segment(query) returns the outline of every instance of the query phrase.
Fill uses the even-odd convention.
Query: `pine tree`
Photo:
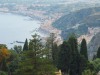
[[[49,51],[48,58],[52,60],[53,60],[53,54],[54,46],[55,34],[54,33],[50,33],[50,35],[47,39],[46,43],[46,47]]]
[[[81,43],[80,54],[82,55],[88,60],[87,46],[86,41],[84,38]]]
[[[97,53],[97,58],[100,58],[100,48],[99,46]]]
[[[41,53],[43,48],[43,46],[41,42],[40,36],[36,34],[34,34],[33,36],[32,34],[32,39],[30,39],[29,48],[31,50],[35,52],[35,56],[39,55],[37,56],[39,56],[43,53]]]
[[[70,68],[70,64],[71,60],[70,62],[71,56],[71,49],[69,44],[68,44],[65,40],[61,46],[61,48],[59,52],[58,64],[58,68],[62,70],[61,71],[64,73],[67,73],[68,75]]]
[[[27,51],[28,49],[28,42],[26,38],[23,48],[23,51]]]

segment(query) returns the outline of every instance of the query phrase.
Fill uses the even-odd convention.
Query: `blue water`
[[[34,34],[32,31],[35,29],[40,27],[40,25],[38,21],[34,21],[29,19],[31,18],[24,16],[11,14],[9,13],[0,13],[0,44],[7,44],[8,47],[12,45],[10,44],[13,43],[15,41],[25,41],[26,38],[30,39],[32,34]]]

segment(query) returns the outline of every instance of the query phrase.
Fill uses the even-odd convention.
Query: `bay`
[[[29,39],[31,38],[31,34],[32,35],[36,32],[31,32],[34,30],[39,28],[40,26],[40,25],[39,21],[31,20],[31,18],[26,16],[17,15],[9,13],[0,13],[0,44],[6,44],[9,48],[13,46],[11,44],[15,43],[17,41],[24,42],[26,38]]]

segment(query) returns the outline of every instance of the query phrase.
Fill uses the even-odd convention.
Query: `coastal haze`
[[[68,14],[76,12],[82,9],[85,9],[83,10],[84,12],[86,8],[88,12],[88,10],[91,11],[87,8],[93,8],[98,7],[99,9],[100,5],[100,0],[0,0],[0,12],[4,13],[8,14],[6,13],[10,13],[12,14],[10,18],[15,15],[20,16],[24,18],[25,16],[29,18],[29,20],[23,19],[23,20],[25,23],[24,25],[19,25],[19,30],[21,26],[24,28],[26,27],[27,28],[29,27],[30,30],[28,30],[29,33],[28,34],[25,38],[27,38],[27,36],[31,36],[30,32],[32,29],[33,31],[35,27],[33,26],[37,25],[35,26],[39,25],[38,30],[40,32],[43,34],[48,35],[50,33],[55,33],[57,35],[57,39],[61,44],[62,37],[63,39],[62,33],[63,35],[62,31],[64,31],[58,28],[60,27],[56,27],[54,26],[53,28],[52,24],[56,22],[56,20],[57,20],[63,16],[66,15],[70,15]],[[18,21],[16,19],[14,22],[12,18],[12,23],[11,23],[14,28],[18,25]],[[21,39],[16,38],[14,39],[9,40],[11,41],[16,41],[14,40],[22,41],[26,39],[23,38],[23,40]],[[90,42],[90,38],[88,36],[87,39],[88,37],[87,41],[89,40]],[[25,31],[21,30],[23,31],[19,31],[21,32],[25,33]],[[70,29],[70,25],[69,27],[66,28],[69,29]],[[6,21],[6,20],[5,18],[4,25]],[[27,30],[25,28],[26,32],[27,34]],[[19,35],[22,36],[24,35],[20,35],[20,33],[19,32]],[[28,22],[32,22],[33,23],[28,23]],[[82,38],[78,39],[81,40],[82,40]],[[79,16],[81,15],[78,15],[75,17]],[[64,23],[62,22],[58,21],[61,23]],[[26,26],[24,26],[26,24],[28,25]],[[83,35],[85,34],[81,34],[79,35]],[[8,32],[10,29],[9,27]],[[94,35],[93,33],[92,37]],[[82,15],[84,14],[83,12]],[[39,23],[36,22],[38,21]],[[0,24],[1,25],[4,23]],[[9,39],[9,37],[7,38]],[[1,43],[3,43],[2,41]]]

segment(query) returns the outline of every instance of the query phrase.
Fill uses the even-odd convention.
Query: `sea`
[[[0,44],[6,44],[8,48],[12,48],[13,46],[17,44],[18,45],[23,45],[24,42],[27,37],[28,40],[32,38],[32,34],[33,35],[38,32],[35,31],[40,27],[40,22],[36,20],[32,20],[30,17],[26,16],[18,15],[19,14],[4,13],[0,13]]]

